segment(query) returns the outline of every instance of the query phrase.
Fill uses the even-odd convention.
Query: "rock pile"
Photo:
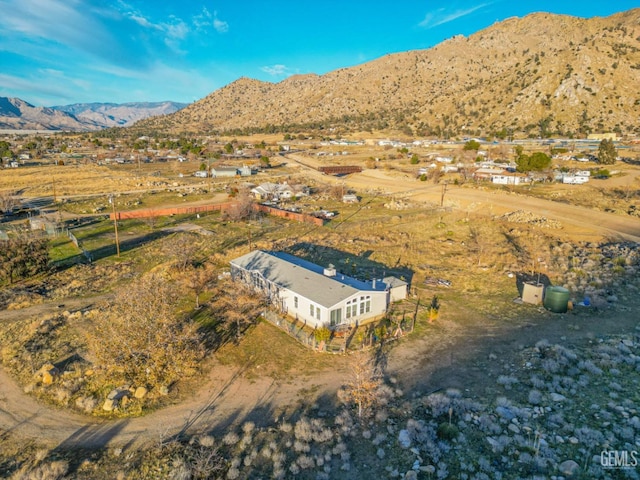
[[[496,218],[514,223],[524,223],[541,227],[541,228],[560,229],[564,228],[560,222],[546,218],[546,217],[537,215],[533,213],[522,210],[518,210],[493,218]]]

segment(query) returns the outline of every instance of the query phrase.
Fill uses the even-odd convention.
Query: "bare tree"
[[[381,377],[374,364],[373,359],[364,353],[360,353],[354,357],[352,365],[352,372],[351,379],[343,388],[341,393],[342,399],[345,403],[355,405],[359,418],[368,415],[377,402],[379,397],[378,393],[382,383]]]
[[[197,267],[193,265],[186,269],[184,277],[187,287],[193,291],[195,295],[195,308],[200,309],[200,295],[210,286],[211,286],[216,279],[216,273],[211,264],[204,264]]]
[[[234,221],[239,221],[251,218],[251,217],[254,212],[254,204],[255,202],[253,198],[248,192],[239,193],[234,203],[225,213],[227,219]]]
[[[15,196],[17,192],[11,191],[4,191],[0,193],[0,211],[3,213],[9,213],[19,204]]]
[[[197,326],[187,319],[178,316],[174,306],[179,298],[175,286],[159,275],[149,275],[120,290],[100,319],[96,323],[88,339],[90,349],[102,367],[115,374],[124,376],[122,380],[150,387],[168,385],[181,378],[195,373],[204,350]]]
[[[198,241],[199,239],[196,235],[189,233],[179,233],[170,239],[167,245],[167,250],[173,259],[174,266],[180,271],[185,271],[188,267],[193,265],[197,260],[197,256],[200,246]]]
[[[244,328],[253,323],[262,312],[268,301],[263,294],[241,283],[232,283],[225,281],[219,283],[214,296],[209,304],[215,318],[220,319],[228,328],[235,329],[236,337],[239,338]]]

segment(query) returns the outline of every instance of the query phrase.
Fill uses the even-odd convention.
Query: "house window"
[[[371,311],[371,297],[369,296],[366,297],[365,308],[365,312],[367,312],[367,313]]]
[[[310,305],[310,316],[313,317],[315,313],[314,305]]]
[[[317,307],[316,310],[316,316],[317,320],[321,320],[321,312],[319,307]]]
[[[330,321],[331,325],[337,325],[341,323],[342,319],[341,320],[342,314],[342,308],[337,308],[339,309],[335,309],[330,312]]]
[[[295,309],[298,309],[298,297],[296,296],[294,296],[294,305]]]
[[[357,304],[353,304],[351,307],[352,311],[352,315],[353,317],[357,316]]]
[[[346,318],[351,318],[351,305],[348,304],[346,307]]]
[[[365,303],[364,301],[360,303],[360,315],[364,314],[365,312]]]

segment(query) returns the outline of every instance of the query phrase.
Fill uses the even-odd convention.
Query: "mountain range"
[[[192,132],[225,132],[286,131],[310,129],[329,131],[396,130],[411,135],[489,134],[495,132],[542,136],[556,134],[581,136],[592,132],[615,131],[621,134],[640,135],[640,8],[605,17],[581,18],[564,15],[538,13],[507,19],[467,37],[457,35],[429,49],[390,54],[370,62],[320,75],[295,75],[275,84],[242,77],[172,115],[147,119],[137,124],[138,128]]]
[[[117,104],[111,103],[81,103],[62,106],[44,107],[36,107],[21,99],[15,98],[0,97],[0,128],[5,129],[34,130],[46,130],[89,131],[112,127],[130,126],[137,121],[151,116],[172,114],[187,105],[168,101],[164,102],[148,102]]]
[[[135,122],[134,129],[148,132],[235,133],[318,130],[333,133],[373,130],[396,131],[410,136],[497,135],[547,136],[551,135],[584,136],[589,133],[613,131],[623,135],[640,135],[640,12],[639,8],[606,17],[583,18],[545,13],[510,18],[468,36],[457,35],[429,49],[390,54],[367,63],[319,75],[313,74],[295,75],[275,84],[243,77],[186,106],[169,102],[158,104],[80,104],[50,108],[34,107],[16,99],[0,99],[0,128],[36,128],[89,130],[113,126],[128,126]]]

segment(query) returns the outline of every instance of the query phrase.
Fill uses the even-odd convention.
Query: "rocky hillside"
[[[336,127],[347,130],[372,129],[395,129],[414,135],[490,134],[494,133],[544,136],[556,133],[580,136],[588,133],[614,130],[623,134],[640,133],[637,121],[640,108],[640,8],[606,17],[588,19],[542,13],[508,19],[467,37],[456,36],[430,49],[389,55],[359,66],[337,70],[321,76],[311,74],[294,76],[276,84],[243,78],[237,80],[173,115],[138,123],[139,128],[180,131],[283,130]]]
[[[83,103],[52,107],[53,109],[65,112],[74,116],[82,122],[89,124],[96,124],[102,127],[112,127],[129,126],[138,121],[150,117],[171,114],[187,106],[187,104],[167,101],[163,102],[140,102],[119,104],[109,103]]]

